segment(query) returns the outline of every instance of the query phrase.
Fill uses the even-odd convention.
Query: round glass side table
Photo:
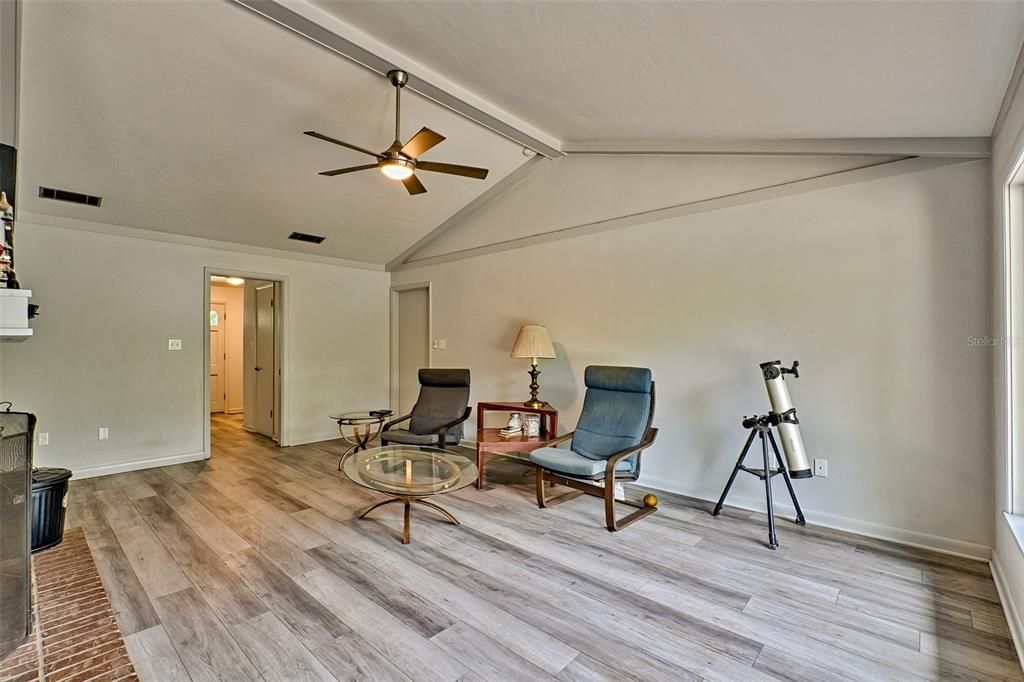
[[[329,418],[337,423],[341,435],[351,446],[340,456],[338,468],[340,472],[344,459],[349,455],[367,449],[370,442],[379,437],[382,426],[391,413],[384,414],[366,411],[349,411],[329,414]]]

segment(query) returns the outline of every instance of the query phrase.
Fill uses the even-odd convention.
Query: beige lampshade
[[[511,354],[511,358],[555,358],[556,356],[546,327],[538,325],[523,325],[519,331]]]

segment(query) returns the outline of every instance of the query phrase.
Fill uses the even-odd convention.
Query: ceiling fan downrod
[[[402,70],[396,69],[388,72],[387,77],[389,81],[396,89],[395,139],[393,147],[397,149],[401,148],[400,124],[401,106],[401,90],[408,82],[409,78],[409,74]]]

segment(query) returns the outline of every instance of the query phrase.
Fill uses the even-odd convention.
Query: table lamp
[[[511,358],[531,358],[531,369],[529,373],[531,380],[530,388],[531,394],[530,400],[526,401],[524,405],[535,409],[545,407],[547,403],[538,399],[539,384],[537,380],[540,372],[537,367],[539,358],[551,359],[556,357],[546,326],[537,325],[523,325],[519,331],[511,354]]]

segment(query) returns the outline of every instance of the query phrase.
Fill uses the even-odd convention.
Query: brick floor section
[[[0,682],[114,681],[138,679],[130,660],[113,612],[81,529],[72,529],[65,534],[63,542],[55,548],[35,555],[32,560],[35,579],[36,606],[34,634],[26,642],[0,663]]]

